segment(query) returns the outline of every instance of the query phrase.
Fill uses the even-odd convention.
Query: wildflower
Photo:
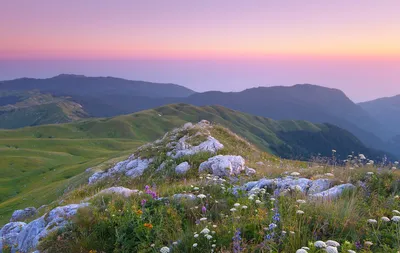
[[[352,250],[349,250],[346,252],[351,253],[356,253],[356,252]]]
[[[304,211],[300,210],[298,210],[297,209],[296,214],[304,214]]]
[[[208,219],[206,217],[202,217],[201,219],[200,217],[200,221],[206,221]]]
[[[137,210],[136,213],[138,215],[142,215],[143,213],[143,211],[141,210]]]
[[[206,195],[202,194],[199,194],[197,197],[201,199],[207,198],[206,197]]]
[[[276,228],[278,226],[274,223],[271,223],[268,228],[270,230],[272,230]]]
[[[160,250],[161,253],[169,253],[170,251],[171,250],[167,247],[162,247]]]
[[[198,187],[194,187],[193,189],[194,191],[198,191],[200,189]]]
[[[381,217],[381,221],[386,222],[390,222],[390,219],[389,218],[384,216],[385,217]]]
[[[255,202],[256,204],[260,204],[263,203],[259,200],[256,200]]]
[[[306,202],[306,200],[304,200],[300,199],[296,201],[298,204],[305,204]]]
[[[155,245],[154,243],[149,246],[152,247],[152,248],[156,246]]]
[[[295,252],[298,253],[306,253],[308,252],[304,249],[299,249]]]
[[[214,248],[216,247],[216,244],[212,244],[211,247]]]
[[[329,246],[325,249],[327,253],[338,253],[337,247]]]
[[[369,247],[373,245],[374,244],[370,241],[365,241],[364,244]]]
[[[235,208],[231,208],[230,211],[233,212],[237,211],[237,209]]]
[[[212,238],[212,236],[207,234],[206,236],[205,236],[207,240],[211,240]]]
[[[377,222],[377,220],[373,219],[368,219],[367,223],[368,222],[370,224],[376,224]]]
[[[368,172],[365,174],[370,175],[374,175],[374,172]]]
[[[332,177],[334,177],[334,174],[330,173],[325,173],[325,176]]]
[[[234,207],[236,207],[236,208],[240,206],[240,204],[238,203],[236,203],[235,202]]]
[[[391,220],[395,222],[400,222],[400,216],[393,216]]]
[[[141,202],[141,206],[144,207],[147,202],[147,200],[146,199],[142,199]]]
[[[391,211],[396,214],[400,214],[400,211],[396,210]]]
[[[247,198],[250,200],[254,200],[254,195],[251,195]]]
[[[242,248],[241,247],[241,242],[242,238],[241,237],[241,233],[240,229],[237,229],[233,238],[232,237],[233,245],[233,251],[234,253],[238,253],[241,252]]]
[[[325,242],[321,241],[316,241],[314,244],[315,247],[318,248],[326,248],[327,246]]]
[[[306,250],[310,250],[310,248],[308,247],[302,247],[302,249]]]
[[[202,206],[202,213],[206,213],[207,209],[205,206]]]
[[[199,244],[195,243],[192,245],[194,248],[198,246],[198,245]]]
[[[213,228],[217,228],[217,225],[213,225]]]
[[[154,226],[150,223],[144,223],[144,227],[149,228],[147,229],[152,229],[153,227]]]
[[[247,209],[248,208],[245,204],[244,206],[243,204],[242,209]]]
[[[275,201],[277,199],[273,198],[270,198],[271,201]]]
[[[178,245],[178,242],[176,241],[171,244],[175,245]]]
[[[362,160],[365,160],[366,159],[365,155],[361,154],[359,154],[359,158]]]
[[[198,238],[199,236],[200,235],[196,234],[195,233],[194,238]]]
[[[200,233],[201,234],[206,234],[210,233],[210,230],[208,228],[204,228]]]
[[[301,174],[298,172],[293,172],[289,175],[294,176],[298,176]]]
[[[328,246],[337,247],[341,246],[339,245],[341,244],[333,240],[329,240],[325,242],[327,243],[325,244]]]

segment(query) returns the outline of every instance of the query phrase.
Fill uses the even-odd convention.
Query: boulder
[[[12,252],[16,252],[27,253],[35,250],[40,240],[45,237],[51,232],[66,226],[68,223],[70,218],[75,215],[78,209],[85,206],[88,206],[88,203],[83,203],[81,204],[74,204],[55,208],[48,213],[37,219],[27,224],[22,222],[11,222],[5,225],[0,231],[0,237],[4,238],[2,239],[3,246],[6,245],[12,247]]]
[[[347,183],[349,184],[343,184],[335,186],[329,189],[315,194],[311,194],[310,197],[314,198],[327,200],[336,198],[340,196],[343,192],[343,191],[348,190],[355,189],[355,186],[352,184]]]
[[[331,180],[327,179],[318,179],[313,181],[312,182],[310,187],[308,190],[308,194],[315,194],[329,189],[330,188],[332,183]]]
[[[168,153],[168,156],[169,155],[176,159],[184,156],[193,155],[202,152],[216,153],[216,152],[224,147],[218,140],[211,136],[208,136],[206,141],[203,142],[196,146],[192,146],[186,142],[187,138],[187,137],[184,136],[179,140],[174,149],[173,152]]]
[[[192,194],[174,194],[173,197],[173,199],[178,200],[184,199],[189,200],[196,200],[197,196],[196,198],[196,195]]]
[[[175,169],[176,174],[181,175],[186,174],[187,171],[190,170],[190,166],[188,162],[182,162],[182,163],[178,165]]]
[[[37,211],[35,207],[29,207],[22,210],[18,210],[14,211],[10,220],[10,222],[23,221],[37,214]]]
[[[152,159],[147,159],[141,160],[143,159],[137,158],[135,162],[133,167],[128,170],[125,174],[127,176],[134,178],[141,176],[148,167],[152,161]]]
[[[206,161],[200,164],[199,171],[200,173],[204,172],[211,173],[215,176],[223,177],[226,176],[232,176],[240,174],[240,173],[246,169],[245,164],[245,160],[240,156],[223,155],[219,155],[210,158]]]

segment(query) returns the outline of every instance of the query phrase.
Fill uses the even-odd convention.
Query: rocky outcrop
[[[200,164],[199,169],[199,173],[211,173],[215,176],[223,177],[228,176],[234,176],[239,175],[242,171],[246,171],[246,169],[250,169],[245,166],[245,161],[242,156],[223,155],[219,155],[210,158],[206,161]],[[249,174],[254,172],[249,170]]]
[[[12,250],[12,252],[16,252],[27,253],[35,250],[40,240],[46,237],[50,233],[66,226],[69,222],[71,217],[75,215],[78,209],[82,207],[88,206],[88,203],[83,203],[81,204],[72,204],[55,208],[48,213],[33,221],[27,224],[22,222],[11,222],[5,225],[0,231],[0,235],[3,246],[8,245]]]
[[[188,162],[184,162],[180,164],[175,168],[175,170],[176,174],[181,175],[186,174],[187,171],[190,170],[190,166]]]
[[[264,178],[257,181],[248,182],[241,187],[242,189],[248,191],[250,195],[256,193],[262,189],[267,189],[272,190],[277,192],[275,193],[284,193],[288,191],[297,191],[302,192],[308,195],[309,197],[314,198],[326,199],[339,197],[344,190],[350,189],[354,189],[356,187],[351,184],[345,184],[339,185],[332,187],[332,181],[328,179],[322,179],[312,180],[305,178],[301,178],[289,176],[282,178],[268,179]]]
[[[180,157],[193,155],[197,153],[203,152],[216,153],[216,152],[224,147],[218,140],[211,136],[208,136],[206,141],[203,142],[196,146],[192,146],[189,144],[187,142],[188,137],[184,136],[178,142],[173,150],[167,153],[167,154],[175,159]]]
[[[89,184],[92,184],[100,180],[119,174],[124,174],[129,177],[134,178],[141,176],[147,167],[152,163],[153,159],[144,159],[132,157],[126,160],[125,160],[118,163],[113,167],[103,172],[97,172],[92,175],[89,179]]]
[[[37,214],[37,211],[35,207],[29,207],[22,210],[18,210],[14,211],[10,220],[10,222],[23,221]]]

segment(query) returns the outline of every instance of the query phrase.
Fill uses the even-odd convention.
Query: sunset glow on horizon
[[[121,61],[159,61],[154,68],[164,73],[161,63],[168,61],[191,61],[194,73],[199,61],[212,61],[221,72],[216,80],[220,83],[225,75],[227,84],[232,80],[227,62],[233,61],[238,64],[236,68],[244,72],[243,76],[237,76],[235,82],[244,82],[238,87],[243,88],[264,84],[294,84],[284,76],[289,70],[298,83],[307,80],[332,87],[342,87],[343,83],[339,84],[332,82],[341,72],[340,82],[366,83],[375,82],[377,89],[382,87],[382,80],[387,85],[385,95],[400,93],[400,77],[395,74],[400,72],[400,1],[395,0],[377,1],[368,0],[364,1],[255,1],[245,2],[237,0],[223,1],[186,1],[182,0],[160,1],[152,0],[146,1],[124,0],[115,1],[77,0],[66,1],[52,0],[7,0],[1,2],[0,31],[1,36],[0,43],[0,80],[25,76],[43,77],[55,74],[51,70],[27,73],[24,68],[16,69],[15,61],[27,63],[36,60],[46,67],[45,61]],[[120,73],[119,68],[128,69],[126,65],[109,66],[109,74],[135,79],[146,78],[150,81],[173,82],[182,81],[177,68],[165,76],[147,75],[145,69],[134,75],[127,72]],[[234,89],[215,85],[214,81],[194,75],[183,79],[185,85],[198,90],[208,89],[195,84],[201,81],[221,90]],[[255,78],[251,80],[248,73],[253,73],[249,66],[260,70],[256,73],[268,73],[277,64],[282,69],[275,69],[282,74],[275,77],[282,79]],[[334,78],[329,75],[319,78],[311,77],[311,69],[319,69],[321,66],[336,67]],[[94,67],[90,68],[81,63],[81,69],[61,68],[56,71],[64,72],[80,70],[84,74],[103,74]],[[300,62],[309,62],[309,69],[299,73],[293,67]],[[381,68],[381,73],[376,73],[374,79],[364,77],[360,74]],[[361,67],[350,73],[347,67],[350,63]],[[321,69],[317,76],[324,72],[331,73],[331,69]],[[347,94],[356,93],[355,88],[346,90]],[[129,66],[137,68],[136,64]]]

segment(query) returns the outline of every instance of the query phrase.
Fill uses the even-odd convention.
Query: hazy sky
[[[310,83],[342,89],[352,99],[359,101],[400,94],[400,0],[308,1],[279,1],[207,0],[198,1],[178,0],[114,0],[34,0],[0,0],[0,79],[9,79],[26,76],[33,77],[47,77],[63,73],[72,73],[101,76],[116,76],[130,79],[179,83],[197,91],[214,90],[235,91],[255,86],[288,85],[299,83]]]

